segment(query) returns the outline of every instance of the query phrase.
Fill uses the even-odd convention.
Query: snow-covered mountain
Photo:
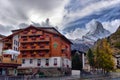
[[[94,44],[94,42],[101,38],[102,38],[106,37],[110,35],[110,32],[108,30],[104,29],[102,24],[100,22],[96,21],[93,21],[91,22],[89,27],[93,26],[92,27],[94,28],[89,29],[89,31],[81,38],[83,39],[79,39],[71,40],[73,42],[72,49],[75,49],[86,52],[89,48],[90,47]]]
[[[104,29],[102,24],[100,22],[96,21],[95,21],[91,24],[93,24],[93,28],[85,35],[82,37],[83,41],[89,41],[87,42],[92,41],[93,41],[93,42],[100,38],[102,38],[106,37],[110,35],[110,32],[108,30]]]
[[[73,44],[73,49],[76,49],[74,48],[81,50],[87,46],[88,47],[94,44],[94,43],[97,39],[106,37],[115,32],[118,27],[120,24],[120,5],[119,3],[115,5],[110,6],[105,8],[100,8],[99,10],[97,9],[92,13],[88,14],[90,15],[84,15],[85,14],[85,12],[82,14],[83,10],[87,11],[91,11],[92,8],[89,7],[88,5],[89,5],[90,2],[93,3],[99,1],[99,0],[85,0],[87,3],[86,2],[84,7],[84,3],[80,3],[79,4],[79,0],[71,0],[70,4],[68,5],[67,5],[66,9],[68,13],[64,17],[64,22],[67,21],[69,21],[64,25],[62,26],[66,27],[62,30],[66,37],[73,40],[70,41],[72,41],[74,45]],[[82,12],[80,13],[76,15],[77,12]],[[84,46],[83,47],[82,49],[82,44],[83,45],[86,45]],[[88,6],[88,8],[87,10],[87,7],[85,6]],[[83,15],[85,16],[81,16],[83,17],[80,16]],[[100,7],[103,5],[99,6]],[[84,2],[84,0],[82,1]],[[90,1],[94,1],[92,2]],[[96,6],[97,8],[97,5]],[[71,15],[68,15],[69,14]]]

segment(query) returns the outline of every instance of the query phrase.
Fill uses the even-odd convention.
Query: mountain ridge
[[[94,21],[93,23],[95,24],[94,27],[95,28],[91,30],[82,37],[82,39],[79,39],[71,40],[73,43],[72,49],[77,49],[78,50],[79,49],[81,51],[87,52],[87,51],[90,47],[94,45],[94,42],[101,38],[104,38],[108,36],[109,34],[110,36],[110,32],[108,30],[104,29],[102,24],[98,21]],[[82,48],[82,46],[83,46],[83,47]]]

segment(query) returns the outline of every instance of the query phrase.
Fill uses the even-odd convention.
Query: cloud
[[[16,29],[15,27],[11,26],[7,26],[0,24],[0,34],[5,35],[7,35],[11,34],[11,30]]]
[[[120,0],[19,0],[0,0],[0,23],[3,28],[0,27],[0,29],[3,29],[5,31],[4,29],[6,29],[7,32],[3,32],[4,34],[8,34],[9,33],[11,29],[23,28],[30,24],[33,24],[37,26],[45,25],[44,21],[48,18],[50,19],[50,25],[55,26],[57,25],[58,27],[58,29],[63,29],[67,26],[64,25],[66,24],[77,19],[83,18],[83,17],[88,15],[93,14],[98,11],[100,11],[104,9],[108,8],[120,3]],[[82,34],[84,34],[84,29],[76,29],[74,33],[73,34],[77,34],[78,31],[83,31],[83,33],[80,33],[81,34],[79,38],[80,38]],[[103,24],[110,30],[111,30],[111,28],[106,26],[110,23],[108,22],[107,22]],[[76,35],[74,36],[78,37]],[[118,24],[117,21],[116,23]],[[111,22],[110,24],[112,24]],[[2,33],[2,31],[0,32]],[[70,33],[72,34],[72,32]]]
[[[93,32],[96,28],[96,23],[95,25],[96,20],[94,19],[92,20],[85,25],[85,28],[76,28],[73,32],[72,30],[69,34],[69,31],[68,34],[67,32],[65,36],[70,39],[74,39],[72,40],[78,39],[82,39],[83,35],[84,36],[89,32]]]
[[[120,19],[116,19],[116,20],[104,22],[102,23],[104,28],[107,30],[108,30],[112,33],[114,33],[120,25]]]
[[[42,22],[48,18],[50,19],[50,21],[51,25],[55,26],[57,26],[55,25],[60,26],[63,19],[64,13],[64,8],[65,6],[68,2],[68,0],[19,0],[21,1],[17,0],[0,0],[0,24],[3,25],[4,25],[2,29],[5,29],[9,30],[10,31],[11,29],[7,29],[8,28],[9,28],[8,25],[13,26],[15,26],[15,28],[21,28],[26,26],[26,24],[32,24],[34,23],[39,24],[44,23]],[[6,34],[8,34],[7,31]]]
[[[66,35],[65,35],[67,38],[75,40],[76,39],[82,39],[82,35],[83,36],[87,34],[85,33],[92,32],[96,29],[96,26],[95,21],[97,20],[92,19],[94,20],[92,20],[85,25],[85,28],[77,28],[73,31],[69,32],[71,33],[66,33]],[[118,19],[116,19],[116,20],[104,22],[102,22],[102,24],[104,28],[112,33],[114,33],[120,25],[120,20]]]
[[[0,22],[2,25],[5,21],[9,26],[9,24],[12,25],[17,25],[21,23],[29,23],[30,25],[31,21],[35,22],[40,23],[48,18],[50,18],[50,20],[53,25],[60,25],[63,18],[64,12],[64,6],[67,4],[68,0],[49,0],[51,1],[45,0],[19,0],[21,1],[17,0],[0,0]]]
[[[20,22],[24,22],[28,20],[28,16],[26,16],[26,13],[21,11],[21,10],[16,7],[15,6],[11,4],[10,0],[0,0],[0,24],[9,25],[15,25],[19,23]]]
[[[65,35],[67,38],[72,39],[74,40],[79,38],[80,40],[84,34],[85,35],[88,31],[86,29],[78,28],[76,29],[75,30],[70,32],[71,33],[68,33]]]
[[[70,2],[68,6],[70,7],[68,7],[68,11],[65,16],[65,18],[63,22],[64,25],[67,25],[68,23],[76,20],[84,17],[92,14],[97,14],[98,11],[102,11],[102,10],[118,5],[116,4],[120,4],[120,0],[83,0],[85,1],[81,0],[76,0],[77,2],[73,5],[71,6],[69,6],[69,5],[73,4],[71,3]],[[74,5],[78,5],[76,6],[78,7],[74,7]],[[70,8],[72,7],[73,9]],[[74,9],[76,10],[73,10]]]
[[[17,9],[21,10],[21,11],[26,13],[26,17],[27,15],[29,19],[27,20],[30,21],[31,21],[39,23],[47,19],[48,18],[50,18],[51,23],[54,25],[60,25],[60,23],[63,17],[64,13],[64,7],[68,1],[69,0],[49,0],[51,1],[45,0],[23,0],[17,1],[19,0],[14,0],[10,2],[15,6],[13,7],[17,7]]]
[[[53,25],[51,25],[51,22],[50,24],[49,19],[46,19],[46,21],[42,21],[41,23],[31,22],[31,24],[23,23],[21,23],[17,26],[20,28],[25,28],[29,26],[30,25],[32,25],[36,27],[53,27]]]

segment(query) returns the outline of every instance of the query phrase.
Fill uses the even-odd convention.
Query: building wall
[[[37,64],[38,59],[33,59],[33,61],[31,65],[30,63],[30,59],[25,59],[25,63],[21,65],[23,66],[21,67],[34,67],[47,68],[51,68],[58,67],[56,68],[64,67],[68,67],[71,68],[71,61],[69,59],[65,58],[64,59],[60,57],[51,57],[51,58],[47,58],[48,59],[49,59],[49,65],[47,67],[46,63],[46,58],[45,58],[41,58],[41,63],[39,67]],[[54,59],[57,59],[57,65],[54,65]],[[63,64],[64,62],[64,66]],[[69,66],[67,66],[67,65],[68,65]]]
[[[48,35],[50,38],[50,46],[51,56],[54,57],[59,57],[57,56],[65,57],[70,59],[71,57],[71,48],[70,43],[69,43],[59,36],[55,34],[47,33],[45,31],[44,36]],[[64,50],[65,48],[64,52],[62,51],[64,47]]]
[[[13,35],[12,40],[12,49],[17,50],[19,49],[20,53],[19,59],[25,59],[26,63],[21,65],[23,66],[21,67],[37,67],[37,59],[40,59],[41,57],[41,65],[42,63],[41,67],[71,67],[71,58],[70,56],[71,52],[70,47],[71,47],[69,42],[67,42],[64,38],[59,35],[55,33],[53,33],[47,32],[43,30],[39,30],[33,27],[29,27],[31,28],[25,29],[25,30],[21,32],[16,35]],[[32,42],[32,37],[30,36],[32,36],[38,39],[39,38],[39,40],[42,40],[40,41]],[[46,58],[49,59],[49,66],[46,66],[45,64],[45,60]],[[57,59],[57,66],[54,66],[53,64],[55,56]],[[43,39],[40,39],[40,37],[47,38],[48,36],[49,40],[48,42],[47,40],[47,42]],[[34,45],[35,43],[35,45],[39,50],[34,49],[30,49],[32,48],[30,47]],[[41,50],[41,45],[50,48],[44,49],[44,47]],[[33,64],[30,64],[29,61],[31,59],[33,59]],[[33,30],[37,30],[37,32],[33,34],[32,32]],[[41,56],[38,54],[43,53],[46,55]],[[28,39],[26,41],[22,40],[24,39]],[[25,48],[23,47],[28,46]],[[19,41],[19,46],[18,44]],[[27,30],[27,34],[26,32]],[[30,44],[34,44],[32,45]],[[64,62],[64,66],[63,64]],[[19,37],[20,36],[22,37]],[[50,44],[47,44],[48,43]],[[50,52],[47,52],[48,51]],[[35,56],[32,56],[33,55]]]
[[[65,47],[64,48],[63,52],[61,52],[61,53],[66,55],[66,58],[71,59],[71,47],[70,43],[69,43],[62,38],[61,39],[61,48]]]
[[[0,41],[0,55],[2,53],[3,43],[4,42]]]
[[[19,35],[14,35],[12,40],[13,42],[12,48],[13,50],[18,51],[19,49]]]

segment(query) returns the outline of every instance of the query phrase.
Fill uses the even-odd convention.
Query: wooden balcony
[[[66,54],[62,53],[61,56],[62,57],[66,57]]]
[[[32,35],[43,35],[43,32],[41,31],[31,31],[27,34],[31,36]]]
[[[15,60],[8,57],[5,57],[2,59],[2,63],[8,63],[17,64],[21,64],[21,60],[19,59],[15,59]]]
[[[50,40],[50,38],[46,38],[42,39],[38,38],[24,38],[22,39],[21,37],[20,41],[21,43],[25,43],[38,42],[49,42]]]
[[[66,48],[66,47],[62,45],[62,48],[60,49],[65,50]]]
[[[17,64],[22,64],[22,60],[19,58],[17,58]]]
[[[23,32],[19,35],[24,36],[32,36],[43,35],[43,32],[41,31],[25,31],[27,32]]]
[[[26,46],[26,49],[23,45],[23,47],[20,47],[21,52],[22,51],[35,50],[49,50],[50,48],[50,46]]]
[[[48,53],[47,54],[46,53],[44,57],[46,58],[49,58],[50,56],[50,54]]]
[[[8,44],[12,44],[12,40],[8,39],[7,39],[3,41],[5,42],[3,43]]]
[[[4,50],[8,49],[12,49],[12,47],[4,46],[3,49]]]
[[[40,52],[41,53],[38,52],[35,57],[38,58],[49,58],[50,57],[50,53]]]

